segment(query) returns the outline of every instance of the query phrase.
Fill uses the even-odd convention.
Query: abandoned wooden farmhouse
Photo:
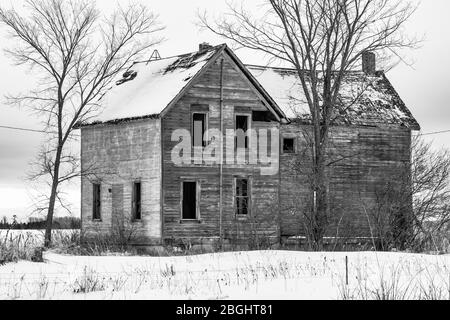
[[[93,120],[80,124],[82,169],[86,173],[82,178],[82,230],[86,238],[113,234],[119,230],[128,230],[132,235],[132,243],[138,245],[168,245],[178,243],[242,243],[263,239],[278,241],[290,237],[303,237],[308,227],[304,212],[309,209],[312,196],[308,183],[309,150],[307,138],[309,113],[296,72],[290,69],[244,65],[229,47],[202,44],[197,52],[177,56],[134,63],[103,98],[103,111]],[[340,100],[342,104],[332,128],[329,155],[332,160],[328,171],[330,196],[336,205],[331,207],[327,237],[370,237],[369,221],[362,208],[376,204],[376,191],[402,167],[410,163],[412,132],[421,128],[382,71],[376,71],[375,54],[368,52],[363,58],[361,71],[350,72],[343,82]],[[257,161],[251,161],[249,149],[254,143],[253,132],[268,132],[264,141],[265,151],[259,144]],[[203,152],[214,142],[217,147],[211,156],[219,161],[212,161]],[[234,136],[218,139],[214,132],[224,133],[237,132]],[[241,150],[246,161],[233,161],[239,154]],[[191,137],[183,137],[179,132],[189,132]],[[174,160],[174,156],[184,158],[181,163]],[[270,161],[260,161],[263,153]],[[243,140],[239,133],[244,132]]]

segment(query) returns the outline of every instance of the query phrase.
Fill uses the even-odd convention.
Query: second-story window
[[[192,119],[193,127],[193,131],[192,135],[193,135],[192,139],[194,148],[195,147],[206,147],[206,139],[205,135],[207,128],[207,114],[205,113],[193,113],[193,121]]]
[[[236,148],[239,149],[248,149],[249,147],[249,141],[248,132],[250,125],[250,116],[246,115],[236,115],[235,121],[236,139]]]

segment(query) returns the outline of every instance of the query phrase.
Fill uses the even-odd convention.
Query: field
[[[325,252],[319,253],[284,251],[265,251],[235,252],[188,256],[168,257],[124,256],[68,256],[49,251],[44,253],[44,263],[21,261],[0,266],[0,299],[235,299],[239,300],[256,299],[383,299],[450,299],[450,255],[439,256],[398,253],[355,252],[349,253]],[[41,238],[40,233],[34,232],[35,237]]]

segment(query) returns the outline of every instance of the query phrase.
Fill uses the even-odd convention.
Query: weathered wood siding
[[[87,237],[114,234],[115,229],[125,228],[132,232],[137,244],[153,244],[163,241],[167,243],[183,241],[194,243],[219,239],[220,231],[220,165],[203,163],[178,166],[172,160],[172,151],[181,141],[172,141],[172,133],[179,128],[190,132],[192,127],[192,112],[207,110],[207,128],[220,130],[221,82],[221,63],[219,58],[207,68],[172,108],[159,119],[149,119],[124,122],[120,124],[100,125],[82,128],[82,164],[84,171],[93,165],[95,175],[87,175],[82,178],[82,228]],[[255,164],[230,164],[225,162],[223,167],[222,234],[225,240],[235,243],[248,243],[287,236],[306,236],[304,213],[311,208],[312,198],[308,182],[311,165],[310,154],[303,134],[309,127],[296,124],[283,125],[276,121],[252,121],[251,129],[264,129],[281,128],[280,147],[271,151],[280,161],[274,174],[265,175],[260,171],[267,165]],[[384,183],[410,162],[411,130],[398,127],[364,127],[349,126],[332,128],[330,145],[327,151],[331,162],[336,161],[327,171],[329,176],[330,218],[327,237],[370,237],[370,232],[366,209],[375,204],[377,190],[384,187]],[[252,111],[264,111],[268,110],[257,93],[229,56],[224,53],[223,94],[223,107],[222,112],[224,132],[235,129],[235,114],[245,114],[252,118]],[[200,185],[198,193],[199,221],[182,221],[182,181],[195,181]],[[250,179],[251,213],[246,217],[236,217],[235,212],[235,181],[237,177]],[[131,218],[132,187],[135,181],[142,182],[142,221],[134,222]],[[92,221],[93,198],[92,183],[101,183],[101,221]],[[283,137],[296,138],[296,154],[281,153]],[[224,141],[224,158],[227,153]]]
[[[411,130],[405,128],[395,127],[349,127],[336,127],[331,130],[331,139],[328,151],[329,162],[337,161],[328,168],[330,199],[330,224],[327,231],[327,236],[334,237],[371,237],[369,225],[368,212],[377,202],[377,191],[384,188],[387,180],[392,180],[399,172],[403,168],[410,163]],[[297,155],[281,155],[281,183],[280,196],[282,224],[281,231],[283,236],[305,235],[305,226],[304,211],[310,209],[312,198],[308,183],[308,174],[310,167],[310,153],[302,131],[310,129],[308,127],[292,124],[282,126],[282,136],[297,136]]]
[[[191,130],[192,106],[198,104],[205,105],[209,108],[208,119],[208,128],[220,129],[220,58],[195,82],[192,87],[162,119],[163,145],[163,235],[165,239],[186,239],[190,241],[198,241],[204,239],[217,239],[219,235],[219,216],[220,172],[219,165],[186,165],[178,168],[171,159],[171,151],[179,143],[171,141],[172,132],[177,129]],[[278,193],[279,175],[262,176],[260,172],[261,165],[233,165],[225,164],[223,170],[223,232],[224,238],[234,241],[242,240],[251,241],[249,237],[259,237],[263,235],[277,237],[279,228]],[[236,110],[240,113],[247,108],[251,117],[251,110],[268,111],[234,64],[224,56],[224,100],[223,117],[224,131],[228,129],[234,130],[235,125],[234,121]],[[200,222],[187,222],[181,221],[181,183],[186,180],[196,180],[200,185]],[[250,217],[237,219],[234,210],[234,179],[237,176],[249,177],[251,181],[251,191],[252,211]],[[252,128],[270,128],[279,126],[278,122],[252,122]]]
[[[82,228],[87,238],[115,234],[120,231],[120,227],[125,234],[133,234],[132,241],[141,244],[152,244],[161,240],[161,205],[160,201],[161,175],[161,124],[159,119],[147,119],[119,124],[101,125],[81,129],[81,139],[82,161],[83,170],[88,170],[91,174],[82,177]],[[132,205],[132,189],[134,181],[142,181],[142,221],[132,221],[131,215]],[[93,221],[92,212],[93,182],[101,183],[101,221]]]

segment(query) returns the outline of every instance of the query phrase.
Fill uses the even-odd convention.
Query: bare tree
[[[347,72],[354,69],[359,63],[364,52],[377,52],[385,57],[400,54],[400,49],[416,47],[419,43],[418,39],[406,37],[402,28],[416,9],[411,3],[399,0],[264,0],[261,17],[229,2],[229,13],[220,19],[210,20],[205,12],[199,15],[200,25],[216,34],[232,41],[239,47],[255,50],[263,53],[273,60],[285,62],[295,69],[301,84],[300,88],[304,93],[311,117],[313,143],[311,148],[312,158],[313,182],[311,186],[313,197],[312,222],[313,226],[312,239],[317,249],[322,248],[322,241],[328,218],[327,190],[325,173],[327,164],[326,149],[329,139],[329,130],[336,112],[342,82]]]
[[[450,224],[450,151],[445,149],[434,151],[431,144],[423,141],[420,136],[413,139],[413,158],[411,176],[412,185],[411,194],[413,198],[414,210],[414,221],[415,230],[410,241],[417,243],[417,240],[430,240],[434,242],[433,235],[448,231]],[[424,235],[426,239],[420,239],[420,235]]]
[[[8,98],[10,103],[28,106],[38,114],[44,117],[43,129],[49,136],[49,146],[41,153],[39,170],[34,177],[49,177],[51,189],[48,199],[45,247],[51,245],[51,229],[55,206],[59,196],[59,185],[79,175],[79,166],[68,145],[73,138],[77,123],[89,120],[100,110],[100,100],[118,74],[128,64],[138,58],[152,46],[162,41],[161,37],[156,37],[163,28],[158,22],[158,16],[142,5],[131,5],[126,8],[120,7],[109,17],[102,18],[95,6],[95,2],[84,0],[28,0],[25,5],[29,15],[21,14],[15,9],[0,8],[0,22],[7,28],[15,46],[5,51],[19,64],[28,66],[39,75],[38,87],[27,94]]]

